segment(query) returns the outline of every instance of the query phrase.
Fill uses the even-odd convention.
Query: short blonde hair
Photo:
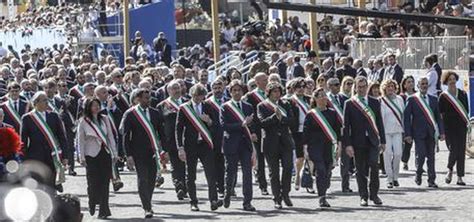
[[[386,88],[391,84],[393,84],[395,88],[395,92],[397,92],[399,87],[397,82],[395,80],[391,79],[386,79],[385,81],[384,79],[380,87],[381,92],[382,96],[385,96],[386,94]]]

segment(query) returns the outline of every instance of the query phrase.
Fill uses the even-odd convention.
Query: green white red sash
[[[43,134],[49,145],[52,150],[51,154],[53,158],[53,162],[58,174],[57,175],[56,184],[61,184],[65,179],[61,177],[61,172],[64,172],[64,169],[61,160],[60,156],[62,152],[60,149],[60,145],[52,130],[50,128],[46,121],[41,115],[40,113],[36,111],[32,111],[29,115],[42,134]]]
[[[265,100],[266,98],[266,97],[262,91],[258,89],[254,90],[251,94],[257,101],[257,104]]]
[[[150,120],[146,115],[145,113],[139,105],[136,105],[132,110],[132,112],[138,120],[139,122],[145,130],[147,134],[151,144],[154,154],[154,158],[156,162],[157,168],[157,172],[161,171],[160,170],[160,150],[159,137],[155,129]]]
[[[79,86],[76,86],[71,89],[71,90],[75,91],[77,95],[78,94],[80,98],[81,96],[81,98],[85,96],[84,92],[82,92],[84,91],[80,89]]]
[[[351,101],[357,109],[362,112],[363,115],[368,119],[369,123],[369,124],[377,136],[378,137],[379,136],[379,132],[376,123],[376,118],[375,114],[372,109],[368,105],[361,101],[359,97],[357,96],[353,96],[351,99]]]
[[[120,92],[119,91],[119,96],[121,100],[122,98],[123,103],[124,101],[128,108],[130,105],[130,104],[128,100],[125,95]]]
[[[224,108],[226,108],[231,112],[234,117],[242,123],[243,123],[246,117],[243,112],[238,106],[235,102],[231,101],[227,101],[229,102],[224,103]],[[251,134],[250,129],[246,126],[245,128],[244,126],[244,130],[250,140],[251,138]]]
[[[396,118],[398,123],[403,127],[403,121],[402,123],[403,113],[402,111],[397,104],[393,102],[390,98],[384,97],[381,98],[381,99],[387,106],[392,112],[395,116]]]
[[[271,101],[271,100],[268,99],[263,103],[269,110],[274,111],[277,109],[280,110],[281,113],[283,117],[287,117],[287,113],[285,109],[278,104]]]
[[[456,95],[454,97],[451,93],[442,91],[441,96],[443,96],[443,94],[448,101],[453,107],[456,112],[460,115],[467,125],[471,125],[469,123],[469,117],[468,113],[466,109],[462,103],[458,98],[458,91],[456,91]]]
[[[56,104],[53,104],[48,98],[48,105],[52,112],[53,111],[57,113],[59,113],[59,111],[55,105]]]
[[[4,103],[5,110],[12,118],[15,123],[19,126],[21,125],[21,117],[17,111],[15,109],[10,99],[9,101]]]
[[[332,150],[333,160],[335,160],[335,156],[336,152],[335,152],[337,144],[337,135],[335,131],[324,115],[319,111],[320,110],[316,108],[311,110],[308,114],[309,115],[315,120],[322,130],[328,139],[331,141],[332,145]]]
[[[336,111],[337,115],[337,117],[340,123],[343,123],[343,119],[344,119],[342,107],[341,107],[335,103],[335,100],[334,102],[331,96],[329,97],[330,99],[328,105]]]
[[[217,112],[220,112],[221,105],[219,103],[215,97],[216,96],[212,96],[206,100]]]
[[[431,108],[424,98],[423,100],[420,93],[417,93],[412,96],[413,97],[415,101],[421,109],[425,117],[428,121],[430,125],[434,128],[435,132],[435,139],[438,138],[439,135],[438,126],[435,119],[434,114]],[[427,94],[426,96],[429,98]]]
[[[173,108],[174,111],[178,111],[179,109],[179,103],[175,100],[170,97],[169,98],[165,100],[168,105]]]
[[[114,120],[114,119],[111,112],[110,112],[108,108],[104,108],[106,109],[107,117],[108,118],[111,125],[113,134],[114,134],[114,138],[116,138],[117,140],[118,135],[116,126]]]
[[[296,95],[293,95],[293,99],[300,109],[303,111],[304,115],[308,115],[306,114],[308,113],[310,108],[309,107],[309,106],[304,99],[301,98]]]
[[[206,124],[203,122],[194,109],[191,102],[186,103],[180,106],[180,107],[183,111],[183,112],[194,127],[199,133],[210,147],[212,150],[213,146],[212,137],[210,132]]]

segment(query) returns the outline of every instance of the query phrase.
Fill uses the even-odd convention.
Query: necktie
[[[242,110],[241,105],[240,101],[239,103],[238,101],[237,105],[240,110]]]
[[[17,112],[19,112],[18,101],[16,101],[14,103],[16,113]]]

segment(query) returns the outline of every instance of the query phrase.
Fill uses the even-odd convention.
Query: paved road
[[[178,201],[175,196],[174,190],[170,181],[170,174],[165,174],[166,181],[162,188],[156,189],[153,197],[154,221],[182,221],[186,220],[201,221],[219,220],[232,221],[242,220],[249,221],[303,221],[326,220],[389,220],[393,221],[406,220],[431,220],[474,221],[474,159],[466,159],[466,174],[465,181],[469,186],[461,187],[453,184],[449,185],[444,183],[448,153],[444,146],[436,157],[437,182],[441,188],[435,190],[427,188],[426,175],[424,179],[422,186],[418,187],[414,182],[414,171],[402,171],[400,181],[401,187],[394,189],[387,189],[385,179],[381,177],[381,187],[380,196],[384,202],[384,206],[363,208],[359,206],[359,199],[357,193],[347,195],[340,192],[340,180],[338,167],[333,172],[332,184],[329,201],[333,208],[321,210],[317,208],[318,204],[317,196],[302,190],[298,191],[293,190],[290,194],[294,203],[294,207],[275,210],[270,196],[262,196],[257,186],[254,186],[254,199],[253,204],[258,210],[254,213],[249,213],[241,210],[242,204],[242,196],[240,184],[236,191],[238,196],[228,209],[221,208],[215,212],[211,212],[207,199],[207,192],[204,174],[201,169],[197,178],[198,194],[200,198],[200,212],[190,212],[188,201]],[[117,193],[111,193],[110,202],[112,215],[110,219],[120,221],[142,221],[144,215],[137,192],[136,175],[132,172],[124,172],[121,176],[126,186]],[[81,208],[85,216],[84,221],[97,221],[96,216],[92,217],[88,214],[85,172],[83,168],[78,168],[79,175],[75,177],[68,177],[65,187],[65,191],[79,196],[81,200]],[[351,179],[351,188],[357,190],[355,179]],[[410,168],[414,168],[413,157],[410,161]]]

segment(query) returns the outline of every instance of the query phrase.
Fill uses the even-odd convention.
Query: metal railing
[[[438,55],[438,62],[444,69],[451,69],[464,70],[468,69],[469,63],[467,58],[469,55],[469,42],[467,36],[452,36],[448,37],[421,37],[399,38],[362,39],[354,40],[351,46],[351,57],[362,59],[365,65],[370,58],[382,57],[387,54],[392,53],[397,56],[397,62],[405,69],[424,69],[423,60],[424,57],[429,54],[434,53]]]

